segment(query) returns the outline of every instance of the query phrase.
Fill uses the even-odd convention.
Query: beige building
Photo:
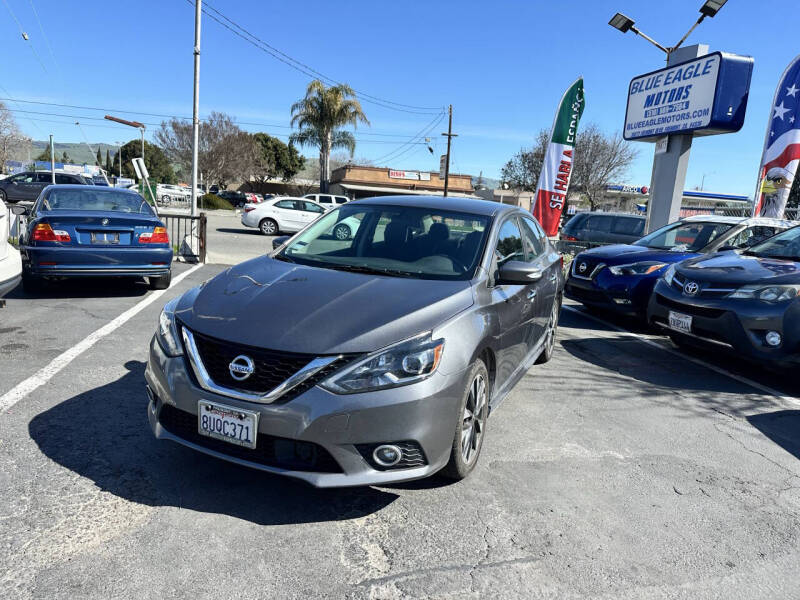
[[[344,195],[354,199],[373,196],[406,194],[417,195],[443,195],[444,181],[437,172],[399,170],[380,167],[345,165],[331,172],[330,193]],[[473,197],[472,175],[450,174],[448,195]]]

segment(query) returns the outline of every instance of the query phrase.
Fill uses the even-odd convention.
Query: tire
[[[24,292],[36,294],[44,290],[45,284],[43,279],[30,274],[23,271],[22,276],[22,287]]]
[[[549,362],[552,357],[555,345],[555,341],[562,302],[561,298],[555,298],[550,317],[547,324],[545,332],[545,341],[543,350],[535,362],[535,364],[543,364]]]
[[[270,218],[266,218],[259,222],[259,229],[262,234],[269,236],[277,235],[279,232],[279,230],[277,222]]]
[[[1,200],[4,204],[8,204],[8,200],[6,192],[4,190],[0,190],[0,202]]]
[[[350,239],[352,234],[351,228],[347,224],[340,223],[335,227],[333,231],[334,237],[338,240],[342,241]]]
[[[171,281],[171,270],[167,274],[159,277],[149,277],[149,284],[151,289],[156,290],[161,290],[168,289],[170,285]]]
[[[467,379],[468,383],[461,400],[459,407],[449,461],[440,474],[448,479],[459,480],[464,479],[474,468],[478,461],[485,435],[485,429],[488,416],[489,391],[489,378],[487,369],[483,361],[479,359],[472,365]],[[472,426],[468,429],[464,429],[468,422]],[[475,410],[477,404],[479,410]]]

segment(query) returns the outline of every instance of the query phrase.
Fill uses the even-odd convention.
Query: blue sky
[[[210,5],[280,50],[336,80],[347,82],[360,91],[398,103],[425,107],[454,106],[453,170],[497,178],[504,162],[522,146],[530,145],[537,130],[551,126],[555,106],[564,90],[578,75],[584,75],[587,103],[583,122],[593,121],[609,132],[622,129],[628,81],[634,76],[663,66],[663,54],[630,32],[624,36],[606,24],[616,10],[631,16],[642,30],[668,46],[676,42],[697,16],[701,0],[674,0],[668,3],[630,0],[554,2],[527,1],[486,3],[472,0],[404,3],[307,0],[303,3],[247,0],[209,0]],[[31,40],[25,41],[5,5],[0,8],[0,45],[4,58],[1,97],[183,116],[191,114],[192,84],[193,7],[185,0],[171,0],[112,3],[96,1],[5,0]],[[705,189],[751,195],[774,91],[783,69],[798,52],[796,18],[787,18],[787,2],[731,0],[715,18],[704,21],[687,43],[707,42],[712,49],[754,56],[755,66],[745,127],[738,133],[694,140],[686,188],[698,187],[705,173]],[[244,128],[284,137],[289,133],[289,106],[301,96],[310,77],[289,68],[204,16],[201,68],[201,115],[217,109],[234,115]],[[396,168],[438,170],[438,156],[444,149],[445,121],[432,131],[433,156],[422,145],[400,146],[431,122],[432,116],[401,112],[363,103],[372,126],[358,129],[356,154]],[[82,142],[75,114],[90,142],[129,140],[132,130],[88,117],[103,117],[104,111],[9,103],[25,133],[38,140],[53,132],[58,141]],[[639,156],[625,183],[649,186],[653,145],[638,142]],[[121,116],[157,125],[159,117],[117,112]],[[22,113],[20,109],[72,116]],[[39,13],[44,38],[32,6]]]

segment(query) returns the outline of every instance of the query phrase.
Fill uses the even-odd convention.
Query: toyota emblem
[[[584,273],[586,272],[587,268],[588,268],[587,263],[583,262],[581,262],[578,266],[578,268],[579,272]]]
[[[243,355],[239,355],[233,359],[229,365],[229,371],[232,378],[238,381],[242,381],[248,378],[255,370],[255,366],[253,361],[249,356]]]
[[[685,294],[689,296],[693,296],[697,294],[699,290],[699,286],[696,282],[690,281],[685,284],[683,290]]]

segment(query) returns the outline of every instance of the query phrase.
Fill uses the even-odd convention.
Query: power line
[[[8,0],[3,0],[4,3],[9,13],[13,19],[17,24],[21,35],[31,49],[35,57],[45,72],[45,73],[49,75],[49,73],[44,63],[36,50],[34,46],[30,41],[28,35],[24,29],[21,23],[14,13],[7,1]]]
[[[50,56],[62,82],[62,87],[64,86],[64,82],[61,70],[58,61],[57,61],[48,37],[45,32],[37,10],[34,4],[33,0],[29,0],[30,5],[33,12],[41,33],[44,39],[49,52]]]
[[[313,78],[319,78],[336,85],[342,85],[339,81],[324,74],[272,46],[240,25],[206,2],[202,11],[210,18],[242,39],[293,69]],[[355,90],[356,95],[365,101],[388,109],[415,114],[431,114],[435,111],[442,112],[442,107],[424,107],[402,104]],[[193,5],[193,0],[186,0],[188,4]]]
[[[444,118],[445,114],[443,111],[442,113],[438,115],[410,140],[401,145],[393,151],[381,156],[374,160],[376,163],[387,160],[395,160],[414,147],[412,145],[410,149],[403,150],[404,146],[414,143],[414,140],[426,137]]]

